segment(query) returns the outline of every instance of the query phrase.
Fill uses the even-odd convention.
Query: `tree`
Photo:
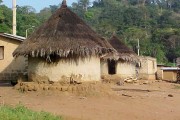
[[[51,13],[53,13],[60,7],[58,5],[50,5]]]
[[[43,23],[52,15],[52,11],[51,8],[46,8],[48,7],[44,8],[40,11],[41,12],[37,14],[38,20],[41,22],[39,23]]]
[[[138,54],[138,41],[140,41],[140,49],[141,49],[140,53],[142,56],[145,52],[146,54],[146,45],[143,43],[148,43],[145,41],[149,40],[149,36],[147,32],[148,31],[146,31],[143,29],[141,29],[136,27],[132,27],[127,29],[126,29],[124,33],[124,39],[126,43],[127,44],[131,45],[134,49],[134,52],[135,50]]]
[[[175,12],[180,13],[180,0],[173,0],[172,7],[172,8]]]
[[[78,2],[79,6],[81,6],[83,10],[87,11],[88,6],[89,8],[90,2],[89,0],[79,0]]]
[[[32,14],[30,13],[34,14],[36,12],[35,8],[34,8],[31,6],[17,6],[17,13],[26,14]]]
[[[17,9],[17,34],[23,36],[25,36],[26,32],[25,34],[26,29],[30,28],[30,27],[34,26],[36,27],[40,25],[40,20],[39,22],[36,12],[35,14],[35,9],[31,6],[18,6]],[[30,33],[33,31],[27,31]]]
[[[1,6],[0,7],[0,22],[2,22],[4,20],[5,16],[3,14],[3,10]]]
[[[10,32],[12,32],[11,27],[12,29],[12,13],[11,9],[7,7],[4,5],[0,5],[0,32],[12,33]]]

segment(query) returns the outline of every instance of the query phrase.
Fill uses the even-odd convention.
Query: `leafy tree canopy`
[[[108,39],[114,31],[120,39],[131,48],[136,52],[137,50],[137,40],[141,41],[140,42],[140,54],[149,56],[156,57],[159,63],[173,62],[174,58],[180,57],[180,0],[94,0],[93,4],[91,4],[90,0],[78,0],[69,7],[72,10],[88,24],[97,32]],[[36,11],[32,6],[17,6],[17,35],[25,36],[25,32],[28,28],[28,34],[30,34],[38,27],[44,22],[58,9],[60,5],[51,5],[51,6],[44,8],[38,13]],[[12,33],[12,13],[11,9],[1,4],[3,0],[0,0],[0,32]],[[35,29],[30,27],[35,26]]]

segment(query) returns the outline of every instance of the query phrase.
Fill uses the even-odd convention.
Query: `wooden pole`
[[[140,47],[139,38],[138,41],[138,57],[140,54]]]
[[[13,35],[16,35],[16,0],[12,0],[13,4],[12,3],[13,15]]]

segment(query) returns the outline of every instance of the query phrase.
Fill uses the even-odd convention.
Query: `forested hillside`
[[[92,28],[100,34],[108,39],[115,32],[118,37],[130,47],[135,51],[137,51],[137,41],[140,40],[140,54],[155,57],[157,58],[159,63],[166,63],[173,62],[176,57],[180,57],[180,0],[95,0],[91,5],[89,0],[79,0],[76,2],[74,2],[70,8],[89,24]],[[38,13],[36,11],[32,6],[17,6],[17,35],[25,36],[25,30],[29,28],[34,25],[36,28],[49,18],[49,17],[60,5],[54,5],[43,9]],[[2,1],[0,0],[0,32],[4,32],[11,33],[12,23],[12,13],[11,9],[1,4]],[[30,34],[34,29],[29,29],[28,34]]]

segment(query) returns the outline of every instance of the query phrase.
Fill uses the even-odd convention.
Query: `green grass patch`
[[[16,107],[12,107],[8,106],[4,105],[6,106],[0,106],[0,120],[62,120],[62,117],[58,116],[55,116],[49,113],[45,112],[36,112],[29,109],[21,105],[17,105]]]

